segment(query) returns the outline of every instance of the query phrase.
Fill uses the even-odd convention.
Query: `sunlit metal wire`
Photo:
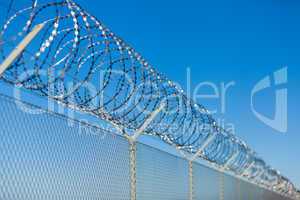
[[[0,33],[0,58],[2,62],[13,49],[37,24],[44,23],[44,28],[31,45],[23,52],[6,72],[2,78],[7,82],[33,91],[41,95],[54,99],[67,106],[94,115],[118,125],[128,132],[136,130],[143,124],[150,114],[158,108],[163,101],[165,108],[156,118],[145,131],[145,134],[152,135],[184,151],[194,154],[202,148],[206,140],[213,138],[210,143],[199,156],[222,167],[224,167],[238,175],[243,176],[254,182],[294,197],[298,194],[291,182],[269,167],[241,139],[219,127],[208,111],[201,105],[197,104],[187,97],[181,88],[156,70],[138,53],[106,27],[95,17],[87,12],[71,0],[52,1],[32,1],[28,0],[27,4],[23,2],[9,1],[6,18]]]

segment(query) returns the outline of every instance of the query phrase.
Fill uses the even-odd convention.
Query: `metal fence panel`
[[[280,195],[274,192],[272,192],[268,190],[263,190],[263,200],[291,200],[291,199]]]
[[[220,181],[219,172],[216,171],[207,167],[203,166],[199,164],[194,164],[194,179],[193,177],[194,185],[194,190],[195,200],[219,200],[220,186]]]
[[[248,187],[248,183],[244,181],[241,180],[240,183],[240,199],[247,200],[251,200],[250,197],[250,188]]]
[[[137,174],[137,200],[184,200],[188,199],[189,190],[188,175],[188,162],[180,158],[143,144],[137,144],[137,159],[136,164]]]
[[[224,200],[239,200],[239,195],[238,180],[232,176],[226,175],[224,177]]]
[[[0,131],[0,163],[0,199],[9,200],[29,200],[77,199],[130,200],[130,154],[128,141],[124,138],[103,130],[97,129],[73,120],[71,127],[66,117],[47,112],[33,115],[19,109],[13,99],[0,95],[0,118],[1,122]],[[136,172],[137,200],[187,200],[189,196],[189,170],[188,161],[145,144],[137,143],[136,160]],[[220,200],[224,193],[224,200],[289,200],[289,199],[244,181],[228,175],[223,176],[217,171],[197,163],[193,163],[193,188],[194,200]]]
[[[98,131],[91,134],[87,132],[78,132],[79,123],[75,123],[75,127],[69,127],[66,118],[52,114],[47,113],[36,115],[26,113],[17,108],[13,101],[1,96],[0,97],[0,122],[1,120],[0,133],[1,137],[0,144],[0,160],[1,164],[0,169],[1,178],[0,199],[7,200],[27,200],[80,199],[128,200],[130,196],[129,156],[128,145],[127,141],[123,138],[114,136],[105,132]]]

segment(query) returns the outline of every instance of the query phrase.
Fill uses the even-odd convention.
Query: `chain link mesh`
[[[188,199],[189,192],[188,162],[181,158],[172,155],[144,144],[138,144],[137,147],[137,199],[144,200],[162,199],[165,200],[177,200]]]
[[[0,170],[1,178],[0,199],[5,200],[23,200],[28,199],[32,200],[61,199],[99,199],[130,200],[130,174],[128,142],[123,138],[101,130],[97,130],[93,135],[79,134],[78,129],[80,124],[74,121],[76,127],[69,127],[65,117],[47,113],[36,115],[28,114],[20,110],[11,99],[0,96],[0,117],[1,121],[0,132],[1,137],[0,144],[1,151],[0,156],[1,165]]]
[[[184,200],[189,198],[189,179],[189,161],[182,158],[141,143],[136,143],[135,155],[135,162],[130,162],[130,146],[127,140],[106,130],[94,128],[92,135],[87,131],[77,131],[81,125],[88,129],[89,124],[82,124],[74,119],[72,128],[68,123],[69,118],[54,113],[46,112],[34,115],[23,111],[17,106],[15,100],[10,97],[0,95],[0,118],[1,122],[0,131],[1,136],[0,145],[1,152],[0,157],[1,164],[0,171],[0,199],[9,200],[75,199],[129,200],[131,196],[132,168],[136,171],[136,200],[150,200],[154,199],[165,200]],[[194,162],[192,173],[193,200],[220,200],[220,190],[223,189],[224,200],[289,200],[291,199],[261,188],[255,185],[238,179],[232,176],[224,174]],[[220,180],[223,175],[223,188],[221,188]]]

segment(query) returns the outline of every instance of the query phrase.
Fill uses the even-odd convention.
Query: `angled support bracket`
[[[42,29],[43,28],[45,24],[43,23],[36,25],[33,29],[18,45],[9,55],[0,66],[0,76],[1,78],[6,69],[10,67],[10,66],[15,60],[22,52],[30,43],[37,35]]]
[[[127,139],[129,142],[130,165],[130,179],[131,183],[130,185],[131,189],[130,194],[130,198],[131,200],[135,200],[137,199],[136,192],[136,150],[137,152],[136,146],[136,142],[139,136],[141,136],[146,129],[160,112],[164,109],[165,105],[163,102],[159,107],[159,108],[154,111],[150,115],[141,126],[139,129],[138,129],[132,134],[131,135],[125,132],[124,128],[112,122],[110,122],[116,129],[118,131],[124,135]]]
[[[194,188],[193,171],[193,163],[203,152],[211,143],[215,138],[216,136],[216,134],[214,134],[210,136],[205,142],[197,151],[194,155],[191,156],[186,154],[179,149],[179,151],[183,156],[185,158],[188,160],[189,166],[189,200],[193,200],[194,198]]]

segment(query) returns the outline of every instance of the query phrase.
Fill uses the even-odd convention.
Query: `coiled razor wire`
[[[2,63],[9,54],[26,35],[31,32],[35,25],[43,23],[44,27],[35,39],[21,54],[6,71],[2,78],[6,82],[31,90],[39,94],[53,99],[66,106],[94,115],[118,125],[128,132],[138,130],[153,111],[157,110],[161,103],[165,104],[164,109],[146,129],[144,134],[153,135],[183,151],[193,154],[197,153],[209,138],[214,138],[199,156],[229,170],[240,176],[244,176],[251,181],[295,198],[299,193],[291,182],[277,171],[271,168],[250,149],[247,144],[236,136],[219,127],[207,110],[201,105],[197,104],[187,97],[181,88],[154,69],[143,57],[106,27],[97,19],[71,0],[51,1],[43,0],[39,1],[15,2],[11,0],[7,7],[6,18],[0,33],[0,58]]]

